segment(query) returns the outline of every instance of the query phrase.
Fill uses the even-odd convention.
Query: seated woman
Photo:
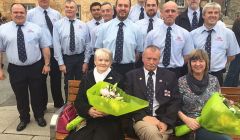
[[[87,121],[87,122],[86,126],[75,132],[70,133],[66,140],[119,140],[123,139],[123,135],[121,127],[120,118],[109,115],[99,111],[89,104],[86,94],[86,91],[99,81],[103,81],[108,82],[112,84],[119,83],[122,79],[121,75],[111,70],[110,65],[111,67],[112,61],[112,55],[111,51],[105,48],[101,48],[96,50],[94,58],[94,62],[96,66],[93,70],[88,72],[83,78],[80,85],[79,92],[75,101],[74,104],[79,116],[84,117]]]
[[[230,140],[232,139],[228,136],[223,134],[212,132],[209,131],[201,127],[199,123],[196,121],[196,117],[200,116],[201,111],[204,105],[210,97],[211,96],[213,92],[219,92],[220,90],[219,82],[218,82],[217,78],[209,74],[208,75],[209,63],[208,55],[204,50],[198,49],[199,50],[195,50],[190,54],[190,58],[188,62],[188,74],[180,78],[179,79],[179,91],[182,96],[183,100],[182,101],[182,107],[181,111],[178,112],[179,117],[189,128],[193,130],[194,133],[188,134],[182,137],[182,139],[186,140],[191,139],[200,140]]]

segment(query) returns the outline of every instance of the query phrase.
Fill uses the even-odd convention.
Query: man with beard
[[[202,10],[202,8],[200,8],[200,0],[187,0],[188,8],[182,13],[177,17],[175,23],[180,26],[184,28],[190,32],[191,31],[203,25]]]
[[[114,19],[104,24],[99,28],[99,32],[97,34],[97,39],[95,44],[95,48],[106,48],[110,49],[113,53],[113,62],[112,66],[114,70],[123,75],[127,72],[135,67],[135,63],[139,56],[139,53],[142,52],[143,48],[143,36],[140,31],[136,24],[135,24],[130,20],[127,18],[130,10],[131,2],[130,0],[117,0],[116,3],[116,7],[117,17]]]
[[[163,22],[161,18],[160,20],[157,16],[158,6],[159,5],[158,0],[146,0],[145,4],[145,8],[147,16],[144,17],[144,19],[136,21],[136,23],[140,28],[141,31],[144,36],[144,40],[145,38],[150,31],[154,29],[159,27]],[[142,67],[143,63],[142,62],[141,56],[140,58],[136,64],[137,69],[138,67]]]
[[[160,60],[159,67],[163,67],[168,69],[169,70],[175,72],[177,78],[181,77],[181,70],[185,62],[186,63],[188,58],[188,54],[193,50],[193,45],[192,40],[188,31],[181,27],[175,24],[175,20],[177,16],[178,13],[177,4],[171,0],[163,5],[163,9],[161,10],[161,14],[163,18],[164,23],[160,25],[157,29],[155,29],[149,33],[148,34],[145,40],[145,46],[152,45],[154,45],[160,48],[161,54],[162,54]]]
[[[52,42],[53,25],[54,25],[56,21],[58,21],[61,17],[60,13],[50,7],[50,0],[38,0],[38,4],[40,5],[28,11],[27,16],[27,20],[34,23],[38,25],[44,30],[46,31],[46,33],[47,39],[48,39]],[[54,103],[54,107],[59,108],[64,104],[61,88],[61,73],[59,69],[58,64],[54,57],[53,45],[51,45],[50,48],[51,53],[50,66],[51,70],[49,74],[50,78],[51,91]],[[43,88],[44,92],[44,97],[43,95],[44,101],[43,106],[46,110],[47,107],[48,99],[47,85],[46,82],[47,78],[47,74],[43,79],[45,83]]]

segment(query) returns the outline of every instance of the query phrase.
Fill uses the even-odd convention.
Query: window
[[[26,7],[27,11],[31,9],[35,8],[35,4],[30,3],[26,3],[24,4]]]
[[[77,10],[78,10],[76,14],[76,17],[79,19],[81,19],[81,5],[77,5]]]
[[[175,1],[178,6],[178,7],[182,8],[185,7],[185,3],[184,0],[175,0]]]

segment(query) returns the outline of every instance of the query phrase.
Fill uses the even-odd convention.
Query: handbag
[[[56,131],[60,133],[68,134],[70,132],[66,130],[66,128],[67,124],[75,118],[77,117],[77,112],[73,104],[71,103],[72,104],[67,104],[64,108],[58,120],[57,127]]]

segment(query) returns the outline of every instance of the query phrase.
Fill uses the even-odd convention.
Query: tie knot
[[[100,23],[98,21],[94,24],[99,25]]]
[[[142,7],[140,9],[142,13],[144,10],[144,8]]]
[[[44,10],[44,14],[47,14],[47,12],[48,11]]]
[[[70,20],[68,21],[72,24],[75,20]]]
[[[24,25],[20,24],[15,25],[19,28],[20,28]]]
[[[213,30],[214,29],[211,29],[207,31],[210,35],[211,34]]]
[[[153,71],[149,71],[148,74],[150,76],[154,75],[154,72]]]
[[[153,22],[153,19],[151,18],[150,17],[149,22]]]
[[[169,26],[167,29],[168,32],[172,30],[171,26],[170,28]]]
[[[194,10],[193,15],[197,15],[197,12],[195,11]]]
[[[124,23],[122,22],[121,21],[118,25],[119,27],[123,27]]]

